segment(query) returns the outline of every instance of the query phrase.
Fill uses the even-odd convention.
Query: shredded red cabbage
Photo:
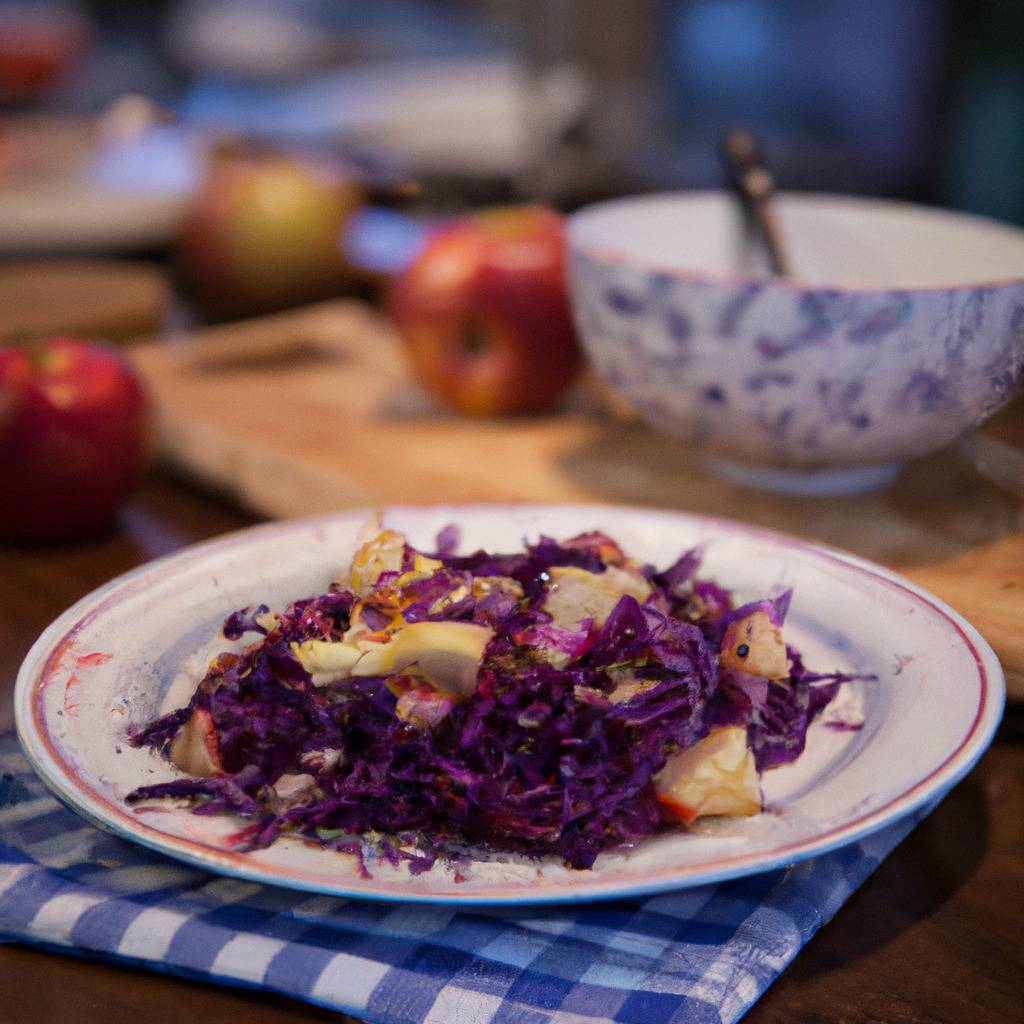
[[[663,572],[629,562],[615,541],[594,532],[561,543],[545,536],[521,553],[457,555],[458,530],[448,526],[439,536],[435,555],[442,568],[402,585],[404,622],[471,622],[492,629],[471,696],[451,701],[441,719],[428,728],[397,715],[398,693],[418,684],[416,678],[348,677],[316,685],[290,645],[307,640],[340,641],[358,613],[369,630],[383,629],[392,618],[387,604],[340,589],[295,603],[274,621],[265,606],[235,612],[223,625],[226,638],[255,634],[256,640],[241,653],[216,657],[188,705],[132,733],[130,740],[166,752],[197,709],[209,714],[219,758],[217,774],[140,787],[127,797],[131,802],[164,797],[185,798],[199,814],[232,813],[248,822],[238,839],[243,847],[263,847],[284,833],[357,854],[368,834],[377,837],[377,853],[416,872],[428,869],[437,856],[456,856],[470,847],[559,857],[574,868],[589,868],[602,850],[636,843],[668,826],[651,782],[673,753],[688,748],[719,725],[744,725],[759,772],[793,760],[803,751],[808,726],[850,676],[811,673],[790,646],[791,677],[773,682],[720,670],[717,656],[724,625],[738,616],[729,593],[714,582],[699,579],[700,551],[688,551]],[[555,624],[542,605],[555,567],[570,567],[602,575],[612,566],[625,566],[652,587],[644,603],[627,593],[619,598],[600,628],[586,618],[574,629]],[[757,602],[780,626],[790,599]],[[616,684],[625,672],[635,687],[627,699],[616,699]],[[515,585],[473,589],[480,577],[515,580]],[[414,564],[410,548],[402,558],[403,573]],[[283,780],[291,779],[296,791],[282,795]],[[389,573],[387,585],[401,585],[399,573]]]

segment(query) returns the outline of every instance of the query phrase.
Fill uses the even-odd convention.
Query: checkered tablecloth
[[[27,766],[13,736],[0,737],[0,938],[219,982],[263,988],[345,1011],[364,1020],[392,1024],[627,1024],[705,1024],[736,1021],[924,814],[900,822],[859,843],[784,870],[650,897],[584,905],[489,910],[377,903],[320,896],[219,877],[180,864],[95,829],[58,803]]]

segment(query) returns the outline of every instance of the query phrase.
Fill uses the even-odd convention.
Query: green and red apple
[[[342,256],[341,237],[347,220],[364,202],[364,191],[356,179],[340,167],[296,159],[278,152],[241,150],[224,147],[213,152],[205,179],[186,212],[179,235],[179,253],[185,277],[206,313],[219,318],[274,311],[301,303],[343,293],[355,280],[355,272]]]

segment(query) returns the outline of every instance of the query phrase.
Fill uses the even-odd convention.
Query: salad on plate
[[[570,868],[590,869],[601,851],[627,847],[705,816],[750,816],[762,812],[761,775],[800,757],[809,725],[855,675],[811,671],[782,634],[791,595],[787,590],[741,604],[722,585],[701,575],[701,551],[694,548],[663,570],[633,559],[608,535],[593,531],[560,541],[544,536],[520,552],[458,554],[458,527],[442,529],[433,552],[415,550],[403,534],[373,524],[365,528],[347,573],[322,593],[273,614],[264,604],[233,613],[223,624],[224,639],[250,643],[214,657],[187,704],[131,733],[131,742],[161,750],[182,773],[181,778],[136,788],[127,800],[184,799],[197,814],[233,814],[243,821],[233,841],[238,849],[262,848],[287,835],[362,858],[367,849],[418,874],[439,861],[519,855],[560,858]]]

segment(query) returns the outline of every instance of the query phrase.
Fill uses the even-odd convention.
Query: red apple
[[[147,399],[137,375],[118,352],[107,345],[60,337],[24,348],[0,346],[0,540],[52,540],[88,536],[109,527],[121,502],[138,482],[148,460],[150,431]]]
[[[354,272],[342,256],[341,237],[347,218],[363,204],[364,193],[353,177],[338,167],[303,162],[278,153],[245,151],[223,148],[212,153],[207,175],[184,217],[179,236],[179,252],[184,274],[205,310],[215,317],[230,317],[270,311],[344,292],[354,281]]]
[[[0,5],[0,98],[17,100],[34,99],[65,76],[90,43],[91,32],[88,23],[74,11],[31,5]]]
[[[465,414],[486,415],[547,411],[556,405],[580,368],[581,356],[571,318],[566,285],[564,220],[557,213],[535,205],[483,211],[440,227],[431,234],[415,260],[395,279],[390,298],[391,314],[405,342],[413,370],[420,382],[447,405]]]

